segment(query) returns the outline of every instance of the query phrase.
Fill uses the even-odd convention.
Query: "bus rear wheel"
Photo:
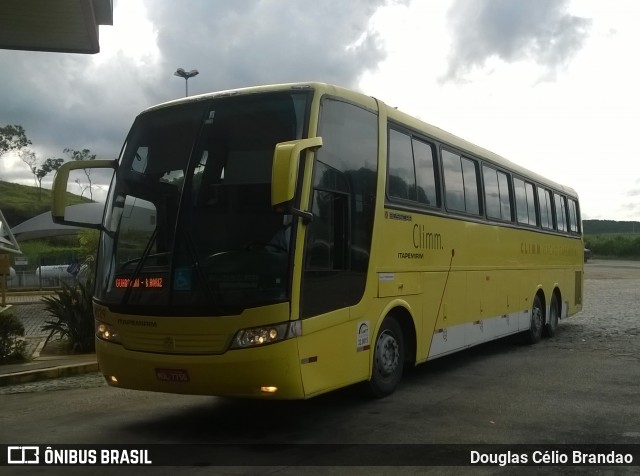
[[[552,337],[556,335],[558,326],[559,318],[559,304],[558,299],[556,294],[554,292],[551,299],[549,311],[549,317],[546,324],[545,323],[544,334],[548,337]]]
[[[530,326],[528,330],[524,332],[525,341],[529,344],[535,344],[541,340],[544,323],[544,311],[541,299],[537,294],[533,301],[531,312]]]
[[[383,322],[376,339],[374,350],[374,354],[371,378],[368,383],[368,390],[371,395],[376,398],[381,398],[393,393],[401,380],[404,364],[404,340],[401,327],[395,318],[387,316]]]

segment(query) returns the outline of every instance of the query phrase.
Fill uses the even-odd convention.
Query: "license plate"
[[[156,376],[158,380],[166,382],[189,382],[189,376],[187,371],[183,369],[165,369],[155,368]]]

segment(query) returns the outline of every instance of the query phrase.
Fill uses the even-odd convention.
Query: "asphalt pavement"
[[[26,342],[25,362],[0,365],[0,387],[4,386],[99,371],[95,353],[85,354],[70,354],[62,348],[57,336],[50,336],[49,331],[43,331],[42,327],[46,321],[52,318],[46,311],[42,302],[43,293],[17,293],[6,295],[5,306],[0,305],[0,320],[7,311],[21,319],[25,329],[25,334],[24,338]]]

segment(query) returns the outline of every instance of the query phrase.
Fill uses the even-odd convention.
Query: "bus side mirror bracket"
[[[299,140],[284,142],[276,144],[273,159],[271,194],[271,202],[272,206],[276,212],[291,214],[302,218],[305,223],[310,222],[313,216],[311,212],[295,209],[293,206],[300,164],[300,156],[303,151],[309,149],[314,150],[322,146],[323,142],[321,136]]]
[[[84,160],[82,161],[72,161],[64,163],[57,171],[53,181],[52,192],[52,205],[51,207],[52,219],[54,223],[80,227],[102,229],[102,225],[101,221],[95,223],[76,220],[70,217],[66,217],[66,211],[67,207],[66,200],[67,187],[69,178],[69,174],[72,170],[87,169],[116,169],[118,165],[118,160]]]

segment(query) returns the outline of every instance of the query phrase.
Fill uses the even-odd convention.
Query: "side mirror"
[[[292,208],[292,203],[295,197],[295,193],[300,163],[300,156],[302,152],[307,149],[316,149],[322,146],[323,142],[321,137],[310,138],[278,143],[275,148],[273,159],[271,194],[271,203],[273,208],[283,213],[289,213],[308,218],[309,213],[298,210]]]
[[[73,161],[64,163],[57,171],[53,182],[52,193],[52,208],[51,206],[52,219],[54,223],[67,225],[101,229],[101,222],[102,214],[99,214],[101,221],[88,221],[81,213],[74,213],[77,207],[67,207],[66,200],[67,187],[69,178],[69,174],[72,170],[85,169],[116,169],[118,164],[117,160],[86,160],[82,161]],[[101,203],[92,205],[103,207]]]

